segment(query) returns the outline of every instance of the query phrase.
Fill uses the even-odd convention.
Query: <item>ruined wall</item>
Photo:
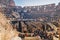
[[[10,6],[15,6],[15,4],[14,0],[10,0],[9,3]]]
[[[0,0],[0,4],[3,4],[9,6],[15,6],[15,4],[14,0]]]

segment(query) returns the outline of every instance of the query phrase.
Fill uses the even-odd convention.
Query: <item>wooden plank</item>
[[[23,40],[39,40],[39,38],[35,37],[25,37],[25,39]]]

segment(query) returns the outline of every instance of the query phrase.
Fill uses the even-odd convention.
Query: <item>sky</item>
[[[54,3],[57,5],[60,1],[60,0],[14,0],[16,5],[19,6],[23,6],[21,7],[26,6],[33,6],[40,5],[44,5]]]

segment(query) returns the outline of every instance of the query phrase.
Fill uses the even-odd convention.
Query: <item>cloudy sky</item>
[[[41,5],[49,4],[54,3],[58,4],[60,1],[60,0],[14,0],[16,5],[19,6],[30,6]]]

